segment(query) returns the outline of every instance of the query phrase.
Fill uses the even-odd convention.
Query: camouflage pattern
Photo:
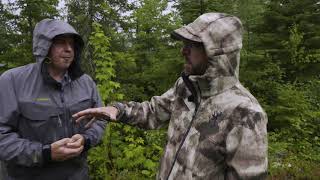
[[[190,101],[191,94],[182,78],[178,79],[173,87],[160,96],[154,96],[150,101],[140,103],[134,102],[122,103],[117,106],[121,111],[119,117],[120,121],[146,129],[158,129],[169,122],[167,141],[157,179],[185,180],[194,179],[265,179],[267,172],[267,118],[266,114],[257,101],[241,84],[238,79],[238,70],[242,37],[242,26],[240,20],[234,16],[218,13],[209,13],[201,16],[192,23],[175,31],[176,35],[192,40],[203,42],[209,58],[209,66],[204,75],[189,77],[198,94],[197,101],[200,107],[196,108],[196,103]],[[179,153],[177,155],[177,150],[193,118],[193,122]],[[169,177],[167,177],[176,155],[177,157]]]

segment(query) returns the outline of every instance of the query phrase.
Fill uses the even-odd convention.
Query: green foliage
[[[133,96],[127,96],[128,99],[138,101],[148,100],[152,95],[159,95],[165,92],[174,82],[181,72],[181,64],[183,61],[176,55],[179,53],[178,48],[179,44],[173,41],[170,37],[170,33],[179,26],[180,22],[181,22],[176,13],[173,12],[165,13],[168,3],[166,0],[146,0],[140,2],[141,7],[138,8],[133,12],[131,21],[134,26],[129,29],[128,36],[130,43],[127,48],[123,51],[118,52],[117,57],[121,60],[117,67],[117,76],[119,81],[124,89],[129,89],[123,94],[133,94]]]
[[[121,88],[118,92],[126,95],[125,99],[139,101],[148,99],[153,95],[162,93],[171,86],[178,74],[180,68],[177,68],[176,48],[171,48],[177,45],[171,41],[168,35],[176,26],[173,19],[175,15],[171,13],[164,15],[160,14],[165,10],[167,2],[156,0],[154,1],[145,1],[133,14],[134,22],[139,22],[139,24],[129,31],[127,35],[111,32],[111,38],[118,39],[129,37],[133,43],[110,53],[108,46],[111,39],[102,36],[103,32],[95,30],[93,35],[90,39],[90,43],[95,51],[94,56],[98,57],[101,61],[94,60],[96,68],[96,78],[98,81],[98,86],[103,97],[114,97],[111,100],[120,100],[114,94],[106,95],[112,88],[107,84],[110,78],[116,78],[121,83]],[[157,131],[143,131],[129,126],[111,123],[109,123],[103,142],[100,146],[90,151],[89,159],[91,179],[146,179],[155,178],[160,157],[165,140],[165,130]],[[116,64],[116,77],[114,76],[114,61]],[[113,62],[112,64],[107,63],[99,64],[106,61]],[[168,78],[168,74],[174,75]],[[105,80],[107,83],[100,82]],[[103,160],[101,157],[107,157]],[[106,47],[102,48],[103,44]],[[149,17],[147,21],[146,17]],[[109,98],[107,102],[110,102]]]
[[[89,161],[90,167],[90,172],[91,179],[97,180],[100,179],[154,179],[157,171],[159,160],[163,150],[162,149],[165,138],[165,134],[164,131],[149,132],[140,130],[126,125],[115,123],[109,123],[102,144],[90,151]]]
[[[283,41],[283,46],[285,47],[284,49],[288,52],[289,58],[289,62],[287,65],[286,70],[290,79],[293,81],[304,81],[312,79],[316,76],[318,75],[318,64],[320,61],[320,55],[319,50],[315,51],[308,51],[306,47],[303,44],[304,38],[304,34],[299,32],[299,30],[298,26],[294,24],[290,30],[289,40],[287,41]]]
[[[242,73],[245,75],[242,79],[249,88],[258,98],[263,105],[268,115],[269,121],[268,125],[269,133],[269,167],[271,178],[286,179],[316,179],[319,168],[319,154],[320,150],[319,141],[319,125],[320,110],[318,102],[319,94],[314,88],[318,87],[319,75],[318,71],[319,63],[319,49],[315,46],[309,46],[307,42],[319,35],[315,30],[318,25],[314,21],[313,17],[317,12],[318,3],[311,0],[306,1],[271,1],[267,5],[267,7],[263,14],[262,21],[253,28],[253,32],[260,36],[252,36],[255,43],[254,49],[248,52],[247,61],[243,63]],[[307,27],[314,27],[314,29]]]
[[[107,57],[106,59],[116,59],[116,80],[121,83],[121,89],[118,91],[126,95],[125,99],[139,101],[148,99],[153,95],[162,93],[172,84],[178,74],[176,67],[176,56],[177,50],[171,48],[175,45],[170,39],[168,35],[176,26],[173,23],[173,14],[160,15],[166,7],[167,2],[157,0],[153,1],[145,1],[133,14],[132,18],[139,24],[126,35],[110,32],[111,38],[120,39],[128,36],[133,43],[125,46],[112,53],[103,55],[100,59]],[[143,131],[129,126],[111,123],[109,123],[103,142],[104,143],[91,153],[89,159],[92,179],[146,179],[155,178],[160,157],[165,140],[165,131]],[[98,79],[106,74],[111,73],[105,67],[96,65],[96,76],[101,93],[110,86],[102,86]],[[106,44],[101,38],[95,43],[94,47]],[[104,154],[103,157],[107,157],[104,161],[99,157],[95,157],[100,153]],[[168,74],[174,74],[173,77],[168,78]],[[103,167],[95,171],[99,167],[97,163]],[[96,53],[99,54],[106,50],[102,50]],[[168,73],[167,70],[173,70]],[[110,97],[114,97],[113,93]],[[147,21],[146,17],[149,17]]]
[[[67,18],[70,23],[74,26],[83,37],[85,44],[89,41],[89,36],[93,30],[92,23],[97,22],[102,26],[101,28],[109,39],[111,45],[110,50],[113,51],[118,51],[123,49],[125,45],[123,35],[120,30],[125,30],[129,27],[125,14],[134,9],[134,6],[130,3],[126,1],[118,0],[111,0],[107,1],[101,0],[66,0],[67,13]],[[82,55],[83,59],[86,59],[86,63],[82,64],[87,73],[91,75],[91,76],[95,76],[95,65],[92,59],[92,48],[89,46],[85,46],[84,51]]]
[[[158,146],[164,142],[164,133],[161,131],[151,133],[142,131],[128,126],[117,124],[109,123],[102,144],[96,148],[92,149],[89,156],[90,172],[92,179],[139,179],[143,178],[147,179],[155,176],[160,156],[162,153],[162,146]],[[96,68],[96,78],[98,82],[98,87],[100,91],[102,98],[105,102],[109,102],[113,100],[118,100],[122,99],[122,95],[116,92],[116,89],[119,88],[119,84],[112,81],[115,76],[114,66],[116,62],[112,59],[112,55],[109,49],[109,40],[105,35],[98,23],[93,23],[94,30],[90,38],[90,44],[93,48],[93,55]],[[114,56],[120,56],[118,54]]]
[[[100,92],[101,97],[106,103],[106,101],[111,102],[109,101],[115,100],[122,99],[123,95],[115,93],[115,90],[120,87],[120,84],[111,80],[115,77],[115,72],[114,68],[115,62],[111,57],[111,52],[109,52],[109,38],[107,38],[101,28],[101,25],[97,23],[93,23],[93,26],[94,30],[92,34],[89,39],[89,43],[93,48],[93,59],[97,69],[96,70],[96,80],[98,81],[98,85],[97,85]]]
[[[274,132],[269,132],[269,172],[271,178],[286,179],[317,179],[319,176],[319,163],[320,159],[319,152],[320,152],[319,139],[314,137],[314,141],[310,141],[302,135],[293,139],[291,130],[287,129],[287,130],[278,131]]]
[[[115,62],[111,57],[111,53],[109,50],[110,43],[109,42],[109,38],[107,38],[101,28],[101,25],[98,23],[93,23],[93,31],[89,39],[89,43],[93,50],[93,61],[97,67],[96,72],[96,79],[98,82],[98,87],[101,97],[104,102],[109,102],[112,100],[120,100],[123,95],[118,93],[116,93],[116,89],[120,87],[120,84],[113,81],[112,80],[115,76],[114,66]],[[93,179],[103,179],[108,174],[107,167],[107,159],[106,159],[108,152],[109,154],[108,147],[109,147],[107,142],[110,140],[108,136],[104,136],[103,140],[101,145],[96,148],[92,149],[89,154],[88,160],[90,167],[90,173]],[[112,130],[109,125],[107,129],[110,134]]]
[[[190,23],[201,14],[207,12],[223,12],[239,16],[244,26],[243,49],[241,53],[240,80],[260,102],[268,114],[269,146],[269,166],[270,178],[281,179],[315,179],[319,177],[320,149],[320,75],[320,22],[319,13],[320,5],[318,0],[293,0],[289,1],[277,0],[268,1],[258,0],[202,0],[198,1],[188,0],[139,0],[133,1],[111,0],[66,0],[66,14],[59,14],[57,8],[58,0],[37,1],[33,0],[17,0],[5,5],[0,2],[0,64],[6,64],[0,68],[0,73],[7,69],[33,62],[31,45],[33,27],[35,23],[46,17],[55,18],[65,16],[68,20],[82,35],[86,45],[83,54],[83,64],[87,73],[93,76],[97,83],[102,98],[105,103],[122,100],[144,101],[155,95],[159,95],[167,90],[174,82],[181,72],[183,61],[179,54],[180,43],[170,39],[170,32],[184,24]],[[157,131],[144,131],[125,125],[109,123],[102,143],[90,151],[89,160],[91,179],[154,179],[165,142],[165,130]],[[169,3],[173,4],[173,9],[167,9]]]
[[[301,1],[296,0],[292,1],[280,1],[271,1],[266,11],[261,25],[256,29],[262,38],[259,44],[259,46],[265,49],[272,58],[273,61],[278,61],[285,74],[284,75],[285,80],[293,82],[297,80],[304,81],[312,79],[317,77],[319,70],[319,47],[315,45],[313,43],[320,42],[318,37],[320,36],[318,29],[320,28],[319,24],[315,18],[318,13],[319,3],[313,0]],[[312,41],[313,46],[310,46]]]
[[[112,159],[107,163],[113,167],[111,173],[109,174],[109,178],[114,179],[140,179],[138,178],[145,179],[154,178],[156,173],[160,156],[158,155],[162,154],[162,147],[158,144],[163,144],[164,140],[164,132],[156,132],[152,133],[144,131],[139,130],[135,128],[126,125],[114,124],[110,125],[115,129],[115,133],[110,133],[109,138],[113,140],[110,143],[110,150],[109,159]]]
[[[11,68],[23,65],[30,63],[34,61],[32,54],[32,36],[34,27],[36,23],[45,18],[53,18],[59,16],[57,7],[59,0],[47,0],[43,1],[29,0],[18,0],[14,1],[10,1],[4,6],[0,6],[1,19],[0,26],[2,30],[0,30],[1,35],[0,56],[0,63],[3,63],[7,65],[6,68]]]

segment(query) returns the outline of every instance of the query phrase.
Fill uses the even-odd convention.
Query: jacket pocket
[[[50,104],[47,104],[35,102],[20,102],[20,110],[21,114],[19,122],[19,134],[24,138],[34,141],[40,142],[43,144],[50,144],[65,137],[64,131],[62,127],[62,117],[63,113],[60,109]]]
[[[70,110],[73,114],[86,109],[93,107],[92,105],[93,105],[92,99],[89,97],[84,97],[76,101],[69,105]]]
[[[76,101],[69,105],[70,113],[72,115],[78,112],[86,109],[94,107],[93,106],[93,102],[91,98],[89,97],[84,97]],[[83,134],[86,129],[85,127],[86,123],[90,120],[84,120],[78,123],[77,124],[73,118],[71,125],[72,130],[72,134]]]

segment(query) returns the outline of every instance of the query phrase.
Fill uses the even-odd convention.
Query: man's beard
[[[203,75],[205,72],[208,66],[208,64],[207,63],[199,64],[195,65],[190,62],[191,63],[188,63],[184,64],[184,71],[186,75]]]

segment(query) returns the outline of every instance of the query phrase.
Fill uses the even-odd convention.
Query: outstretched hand
[[[86,128],[90,127],[93,122],[97,119],[107,119],[111,121],[115,121],[118,114],[118,109],[112,106],[106,106],[108,107],[91,108],[81,111],[73,115],[72,117],[76,119],[76,123],[79,123],[80,121],[87,120],[91,119],[90,120],[85,126]]]

